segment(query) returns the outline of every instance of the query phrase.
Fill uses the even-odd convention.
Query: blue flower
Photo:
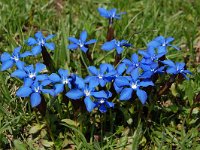
[[[115,19],[119,20],[117,19],[121,19],[121,15],[124,14],[125,14],[125,12],[117,13],[117,9],[113,8],[115,9],[106,10],[105,8],[98,8],[98,10],[100,14],[100,16],[102,16],[103,17],[111,20]]]
[[[163,61],[162,62],[162,63],[168,66],[168,67],[166,71],[167,73],[172,74],[176,74],[174,75],[178,74],[182,74],[186,79],[190,79],[187,77],[187,74],[191,74],[192,73],[188,70],[185,70],[184,67],[185,67],[185,63],[178,62],[174,63],[173,61],[169,60],[165,60]]]
[[[106,98],[107,96],[107,94],[103,91],[95,91],[95,87],[94,87],[93,83],[86,84],[82,78],[78,77],[76,77],[76,81],[75,81],[77,85],[77,88],[72,89],[66,93],[66,96],[70,98],[70,99],[77,100],[83,97],[84,97],[84,102],[86,106],[87,111],[90,112],[93,110],[96,105],[95,104],[92,100],[92,98]]]
[[[131,59],[132,60],[126,59],[125,59],[122,61],[127,67],[126,73],[128,74],[132,73],[130,72],[133,71],[135,69],[140,67],[140,64],[138,56],[136,53],[132,54]]]
[[[138,69],[134,69],[131,73],[131,77],[129,78],[124,77],[120,77],[116,78],[116,85],[119,87],[123,87],[123,89],[120,94],[120,98],[118,99],[123,100],[127,100],[131,99],[133,91],[136,91],[136,95],[137,95],[142,104],[146,104],[145,103],[147,99],[147,94],[143,89],[142,91],[141,87],[153,86],[154,85],[152,81],[144,80],[146,81],[141,81],[139,77],[139,73]]]
[[[35,69],[33,65],[29,65],[19,69],[15,70],[11,75],[13,77],[17,77],[17,78],[26,80],[27,78],[33,81],[35,80],[35,79],[39,81],[46,80],[48,78],[46,74],[39,74],[40,72],[46,68],[46,66],[45,65],[41,63],[37,63],[35,66]]]
[[[16,95],[19,97],[29,97],[30,95],[31,106],[34,107],[38,106],[41,102],[41,95],[42,93],[46,94],[50,94],[50,95],[54,96],[54,91],[51,89],[44,89],[43,87],[49,84],[50,82],[49,80],[47,83],[47,80],[41,83],[37,81],[26,80],[24,83],[24,85],[17,90]]]
[[[112,77],[113,74],[111,74],[109,75],[111,76],[105,75],[111,71],[113,71],[114,67],[112,65],[105,63],[103,64],[102,64],[98,67],[100,67],[99,71],[95,66],[89,66],[88,69],[91,74],[92,75],[87,76],[85,80],[87,82],[92,82],[95,87],[99,85],[102,87],[104,87],[105,86],[107,82],[111,82],[110,77]]]
[[[67,85],[71,90],[71,83],[72,79],[69,75],[68,70],[60,69],[59,68],[58,73],[59,74],[53,73],[49,76],[49,80],[53,81],[51,82],[55,84],[54,87],[55,85],[55,93],[56,95],[62,92],[63,92],[64,88],[64,85]]]
[[[55,44],[53,43],[47,43],[47,41],[55,36],[56,35],[51,34],[46,37],[44,37],[41,31],[39,31],[35,34],[35,38],[29,37],[27,41],[27,45],[30,46],[35,46],[32,49],[33,56],[34,55],[39,55],[37,54],[41,53],[42,49],[42,47],[45,47],[50,50],[54,50],[55,48]]]
[[[148,47],[158,48],[156,49],[158,49],[158,53],[167,53],[167,47],[170,46],[178,50],[179,50],[179,48],[175,46],[171,45],[171,42],[175,39],[171,37],[165,38],[163,36],[159,36],[157,37],[150,42],[148,43]]]
[[[143,70],[143,74],[142,72],[141,78],[145,78],[143,79],[149,78],[153,75],[157,73],[158,74],[165,72],[162,70],[166,67],[163,66],[159,68],[159,67],[158,63],[155,63],[154,61],[154,63],[147,65],[142,64],[141,67]]]
[[[105,98],[106,97],[98,98],[96,99],[95,104],[95,108],[98,107],[100,112],[103,113],[105,113],[107,110],[107,108],[111,108],[112,107],[113,108],[114,107],[114,103],[113,102],[109,102],[108,100],[112,95],[112,93],[108,91],[106,91],[106,93],[107,97]]]
[[[116,49],[118,54],[121,54],[122,53],[124,49],[123,46],[128,47],[130,47],[132,45],[130,44],[125,40],[118,41],[115,39],[114,39],[110,41],[105,43],[102,45],[101,49],[106,51],[110,51],[114,49]]]
[[[11,56],[9,53],[5,52],[1,55],[1,60],[2,64],[1,71],[4,71],[12,67],[13,67],[14,64],[16,64],[18,68],[22,68],[22,67],[24,64],[24,62],[20,61],[20,58],[22,58],[32,55],[31,52],[27,51],[21,54],[20,53],[21,47],[16,47],[18,48],[15,48]]]
[[[117,93],[122,92],[120,91],[124,88],[123,87],[119,87],[117,86],[115,80],[117,79],[115,78],[122,77],[124,72],[125,72],[126,68],[126,65],[123,63],[122,63],[118,65],[115,71],[114,67],[113,70],[109,71],[106,75],[105,73],[105,78],[110,79],[110,81],[114,80],[113,83],[115,90]]]
[[[142,62],[146,64],[151,64],[152,62],[159,61],[157,60],[166,54],[165,52],[157,53],[155,52],[155,48],[153,47],[148,47],[146,51],[142,50],[139,50],[138,53],[143,56],[143,58]]]
[[[77,39],[73,37],[69,37],[68,39],[71,43],[72,41],[72,44],[68,45],[68,49],[69,49],[73,50],[78,48],[79,46],[81,50],[86,53],[88,49],[88,45],[91,44],[95,43],[96,41],[96,39],[92,39],[87,42],[86,41],[87,37],[87,33],[88,32],[84,31],[80,34],[80,39]]]

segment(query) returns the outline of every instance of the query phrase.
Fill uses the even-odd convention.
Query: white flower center
[[[102,99],[98,102],[101,104],[102,104],[106,101]]]
[[[100,79],[104,78],[103,77],[103,76],[99,74],[98,77]]]
[[[165,41],[162,45],[162,46],[166,46],[166,42]]]
[[[86,96],[90,96],[90,91],[88,90],[84,90],[84,92]]]
[[[30,73],[29,76],[29,78],[34,78],[36,76],[35,73]]]
[[[136,89],[137,88],[137,84],[133,83],[132,83],[131,87],[132,89]]]
[[[120,47],[120,41],[116,41],[115,44]]]
[[[35,93],[36,92],[39,92],[40,88],[38,87],[40,86],[34,88]]]
[[[18,61],[19,59],[19,57],[18,56],[14,56],[10,58],[14,59],[12,60]]]
[[[43,46],[45,43],[44,39],[41,39],[38,44]]]
[[[69,82],[69,80],[67,79],[63,79],[62,82],[64,84],[68,84]]]
[[[151,72],[154,72],[156,70],[152,69],[151,68]]]

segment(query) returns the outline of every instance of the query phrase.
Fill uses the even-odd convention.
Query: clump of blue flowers
[[[192,73],[184,67],[186,67],[185,63],[179,62],[174,62],[171,60],[166,59],[167,52],[169,47],[179,50],[179,48],[173,45],[174,38],[170,37],[166,38],[162,36],[158,36],[147,44],[146,50],[138,50],[138,53],[134,52],[130,58],[123,58],[115,64],[102,63],[98,66],[91,65],[86,69],[89,74],[85,77],[81,77],[77,74],[73,73],[70,74],[71,70],[64,69],[60,68],[54,72],[50,67],[53,66],[53,62],[49,60],[51,57],[47,50],[48,49],[52,51],[55,50],[55,44],[48,41],[56,36],[52,34],[45,37],[40,30],[34,36],[27,39],[26,44],[31,47],[31,50],[20,54],[21,47],[16,47],[13,53],[4,52],[1,56],[1,72],[11,68],[15,65],[17,66],[16,70],[11,73],[11,76],[22,80],[23,84],[17,91],[16,94],[19,97],[30,97],[30,102],[32,107],[38,107],[43,99],[44,102],[46,94],[55,99],[61,94],[73,104],[74,101],[83,101],[86,109],[89,113],[95,110],[98,110],[102,113],[106,113],[108,109],[111,109],[115,107],[115,102],[119,102],[124,103],[124,101],[134,100],[135,101],[139,100],[144,105],[146,105],[149,99],[148,95],[152,94],[147,89],[156,87],[156,81],[159,77],[168,74],[173,75],[174,79],[177,75],[182,75],[184,78],[189,79],[188,74]],[[87,53],[89,49],[89,45],[97,42],[96,39],[87,40],[87,33],[84,29],[80,34],[79,38],[69,37],[70,44],[66,47],[71,50],[79,49],[85,53]],[[131,49],[132,45],[126,40],[118,40],[114,38],[105,42],[101,45],[101,49],[104,51],[116,50],[119,57],[124,53],[125,47]],[[108,10],[104,8],[98,8],[100,16],[109,19],[109,25],[112,24],[114,19],[119,20],[124,13],[117,13],[116,8]],[[44,64],[39,62],[34,65],[28,65],[21,59],[29,56],[33,57],[43,52],[43,58]]]

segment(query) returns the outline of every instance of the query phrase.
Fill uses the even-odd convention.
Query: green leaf
[[[30,131],[29,129],[29,134],[34,134],[40,131],[45,125],[43,124],[44,125],[36,124],[35,126],[31,127]]]
[[[14,140],[14,145],[16,150],[27,150],[26,145],[19,140]]]
[[[41,140],[42,145],[46,147],[52,147],[54,144],[54,142],[52,142],[45,140]]]
[[[79,126],[79,123],[76,122],[70,119],[62,119],[61,121],[69,125],[75,126]]]

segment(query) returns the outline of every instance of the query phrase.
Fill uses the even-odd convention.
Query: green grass
[[[51,99],[47,106],[51,107],[49,117],[46,121],[39,114],[35,114],[30,107],[28,99],[22,99],[15,97],[16,89],[22,84],[19,80],[9,77],[10,71],[0,72],[0,148],[5,149],[46,149],[53,146],[56,149],[72,148],[81,149],[180,149],[200,149],[199,116],[200,115],[199,102],[194,99],[200,90],[199,62],[196,62],[196,56],[200,56],[196,51],[196,47],[200,39],[200,5],[199,0],[112,0],[85,0],[81,1],[77,0],[73,0],[63,1],[60,8],[55,0],[45,0],[41,1],[31,0],[25,2],[21,0],[0,0],[0,54],[6,51],[11,52],[17,46],[23,46],[22,52],[31,49],[23,43],[25,40],[39,30],[43,31],[44,34],[56,33],[56,37],[52,40],[57,44],[53,56],[57,68],[61,67],[77,73],[81,76],[85,76],[87,73],[84,67],[81,67],[80,54],[78,51],[70,51],[66,49],[68,42],[67,37],[72,36],[78,36],[80,32],[84,29],[88,31],[88,39],[93,38],[98,39],[98,43],[91,47],[94,62],[86,61],[86,65],[98,65],[103,62],[114,63],[114,52],[107,53],[99,49],[101,44],[106,41],[107,21],[98,14],[97,7],[105,7],[110,9],[114,7],[121,11],[128,12],[121,19],[115,22],[115,37],[118,39],[126,39],[135,46],[125,51],[122,57],[128,57],[139,49],[145,49],[147,43],[158,35],[171,36],[175,38],[174,44],[181,47],[181,51],[170,49],[168,58],[178,61],[183,61],[188,55],[187,66],[192,72],[191,80],[173,86],[169,95],[162,98],[160,103],[149,104],[152,109],[154,116],[145,122],[141,121],[145,118],[138,119],[138,112],[134,112],[141,106],[134,102],[129,110],[124,109],[120,110],[124,117],[122,122],[116,125],[114,124],[117,120],[114,116],[119,115],[111,111],[110,123],[109,132],[104,125],[103,139],[95,140],[95,135],[99,139],[102,124],[102,120],[105,126],[106,119],[98,113],[89,114],[85,112],[74,121],[70,120],[63,122],[60,120],[68,118],[67,111],[72,112],[71,107],[67,107],[61,103],[61,99]],[[36,60],[34,57],[26,58],[26,63],[35,63],[42,58],[39,55]],[[174,104],[170,106],[162,104],[170,100]],[[49,135],[50,131],[54,134],[54,140]],[[130,104],[120,104],[126,106]]]

